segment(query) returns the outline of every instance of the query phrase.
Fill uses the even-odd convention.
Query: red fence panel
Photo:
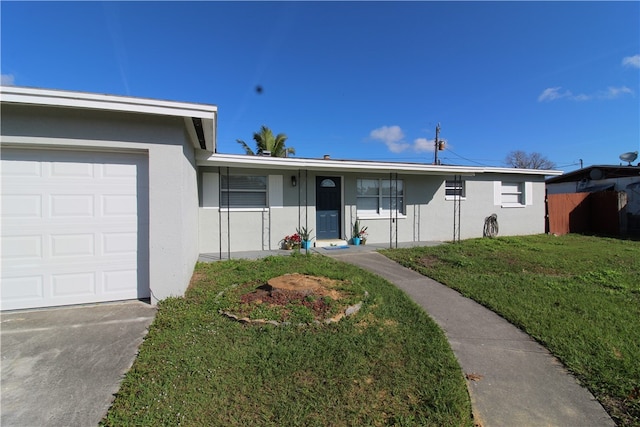
[[[590,197],[591,211],[591,231],[597,234],[616,235],[620,234],[620,207],[618,202],[619,198],[618,192],[614,191],[604,191],[602,192],[591,193]]]
[[[618,191],[603,191],[594,193],[568,193],[547,195],[548,233],[559,235],[570,233],[593,233],[611,235],[620,235],[620,210],[624,206]]]
[[[589,220],[588,197],[590,193],[567,193],[565,194],[552,194],[547,196],[548,221],[549,227],[548,232],[557,235],[563,235],[569,233],[578,233],[588,231],[589,225]]]

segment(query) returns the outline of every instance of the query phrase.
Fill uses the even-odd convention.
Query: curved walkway
[[[325,251],[314,249],[319,253],[353,264],[387,279],[403,290],[432,317],[444,331],[459,363],[466,376],[475,419],[482,427],[519,426],[616,426],[612,420],[588,390],[580,386],[555,357],[526,334],[496,314],[446,286],[406,268],[371,250],[347,251]]]

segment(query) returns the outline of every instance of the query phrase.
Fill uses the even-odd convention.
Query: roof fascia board
[[[195,148],[201,149],[193,122],[193,118],[198,118],[202,120],[205,143],[205,150],[212,153],[216,150],[216,142],[217,106],[150,99],[88,93],[31,88],[12,86],[0,86],[0,100],[4,103],[9,103],[57,107],[63,107],[96,110],[148,114],[183,117],[190,139]]]
[[[567,182],[571,182],[575,181],[579,177],[583,176],[595,169],[600,169],[609,172],[622,170],[626,172],[630,171],[633,172],[637,171],[640,176],[640,167],[635,166],[617,165],[593,165],[588,167],[583,168],[572,171],[547,179],[546,182],[550,184]],[[636,176],[631,174],[625,176]]]
[[[203,119],[203,130],[206,143],[206,150],[212,153],[217,152],[217,114],[211,119]]]
[[[390,162],[377,162],[342,160],[320,159],[286,158],[238,155],[215,154],[206,159],[202,159],[197,162],[198,166],[211,166],[255,168],[290,170],[305,169],[323,171],[327,170],[385,172],[392,170],[405,173],[440,175],[473,175],[481,173],[513,174],[528,175],[559,175],[563,171],[556,171],[508,168],[472,167]]]
[[[181,102],[98,94],[30,88],[10,86],[1,86],[0,93],[2,102],[61,107],[66,107],[92,109],[176,116],[183,117],[193,117],[214,120],[217,113],[217,107],[213,105],[186,103]]]

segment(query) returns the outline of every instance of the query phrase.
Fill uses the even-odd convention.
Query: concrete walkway
[[[555,357],[526,334],[499,316],[455,291],[435,281],[403,267],[380,254],[363,247],[356,250],[315,251],[342,261],[353,264],[387,279],[404,291],[430,315],[445,332],[455,355],[466,376],[475,419],[482,427],[523,426],[616,426],[612,420],[588,390],[580,386]]]

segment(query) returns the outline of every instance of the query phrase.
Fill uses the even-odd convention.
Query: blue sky
[[[542,153],[564,170],[595,164],[620,164],[619,153],[640,150],[640,2],[158,2],[0,2],[1,23],[1,67],[3,84],[92,92],[213,104],[218,106],[218,152],[243,154],[237,138],[253,144],[250,136],[264,124],[289,136],[287,145],[296,148],[296,157],[319,157],[329,153],[332,158],[432,162],[435,126],[441,124],[440,138],[447,140],[447,149],[438,155],[445,164],[504,166],[504,157],[513,150]]]

